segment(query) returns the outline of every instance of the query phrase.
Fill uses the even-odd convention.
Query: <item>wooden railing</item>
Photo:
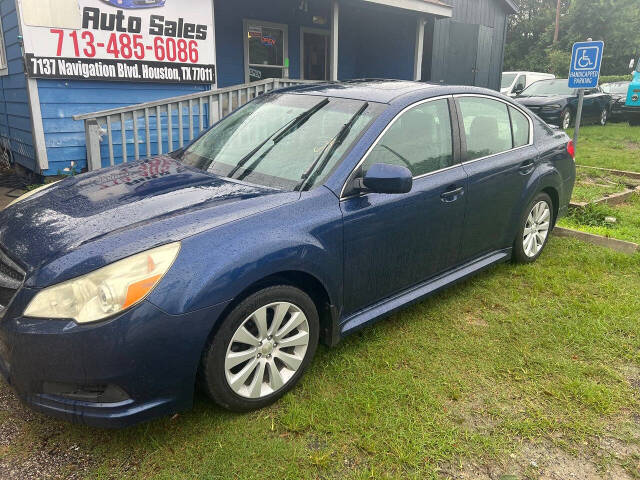
[[[305,83],[316,83],[312,81],[289,79],[269,79],[253,83],[206,91],[124,107],[74,116],[74,120],[85,122],[88,169],[93,170],[173,151],[189,143],[203,131],[238,108],[260,95],[277,89]]]

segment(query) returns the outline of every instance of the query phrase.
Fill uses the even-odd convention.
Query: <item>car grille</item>
[[[25,274],[19,266],[14,262],[0,249],[0,318],[2,317],[5,310],[21,286],[24,280]]]

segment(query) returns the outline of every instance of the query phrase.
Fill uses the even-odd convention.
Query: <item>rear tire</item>
[[[243,412],[259,409],[274,403],[295,386],[314,357],[319,337],[319,317],[315,304],[307,294],[293,286],[281,285],[263,289],[251,295],[234,308],[224,320],[218,331],[205,349],[202,359],[200,381],[209,397],[220,406],[232,411]]]
[[[518,231],[513,247],[513,261],[516,263],[531,263],[537,260],[542,253],[547,243],[554,225],[554,209],[553,202],[548,194],[541,192],[531,201],[525,210],[521,221],[521,225]]]
[[[633,118],[629,120],[629,124],[632,126],[640,126],[640,117],[638,118]]]

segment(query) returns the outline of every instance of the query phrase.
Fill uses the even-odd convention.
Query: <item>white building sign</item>
[[[184,83],[215,83],[215,48],[212,0],[70,0],[19,0],[27,75],[34,78]]]

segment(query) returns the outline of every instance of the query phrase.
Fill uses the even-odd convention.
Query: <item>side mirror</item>
[[[380,163],[370,166],[361,182],[364,187],[371,192],[385,194],[401,194],[410,192],[412,188],[413,180],[412,174],[408,168],[401,166]]]
[[[520,86],[516,86],[513,91],[514,94],[516,95],[520,95],[524,90],[524,88]]]
[[[629,65],[629,69],[632,70],[634,69],[635,65],[635,59],[632,58]]]

